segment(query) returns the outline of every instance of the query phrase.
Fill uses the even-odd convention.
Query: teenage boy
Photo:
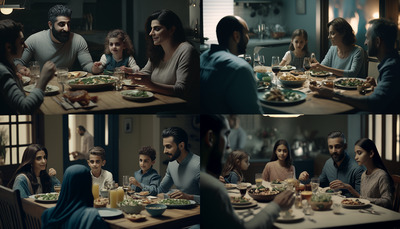
[[[150,146],[144,146],[139,151],[139,165],[141,169],[134,173],[134,177],[130,177],[129,180],[132,189],[136,192],[145,191],[149,191],[149,195],[155,196],[158,194],[157,189],[160,183],[160,176],[156,170],[151,167],[155,164],[156,155],[156,151]]]

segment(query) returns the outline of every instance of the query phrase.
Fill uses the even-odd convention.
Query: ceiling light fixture
[[[14,11],[12,10],[19,9],[24,9],[26,8],[22,7],[18,4],[6,4],[5,1],[6,0],[2,1],[0,0],[0,3],[3,3],[1,4],[0,5],[0,12],[5,15],[8,15],[12,13]]]
[[[263,114],[264,117],[279,118],[296,118],[300,116],[303,116],[303,114]]]

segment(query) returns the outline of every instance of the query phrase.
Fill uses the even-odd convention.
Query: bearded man
[[[358,165],[354,159],[350,158],[346,151],[347,145],[345,137],[343,133],[339,131],[334,131],[329,133],[327,139],[328,147],[331,158],[326,161],[321,174],[319,177],[321,187],[326,187],[328,186],[332,189],[340,189],[343,195],[347,197],[352,197],[352,194],[348,190],[350,186],[354,188],[357,192],[360,192],[361,175],[364,171],[364,168]],[[304,180],[308,179],[309,174],[305,171],[300,174],[299,179]]]
[[[219,21],[216,31],[219,45],[211,45],[210,49],[202,54],[200,58],[201,104],[202,113],[223,114],[261,114],[262,110],[258,101],[256,85],[252,67],[243,59],[238,57],[238,55],[246,53],[246,47],[249,40],[248,34],[249,30],[247,24],[242,18],[235,16],[226,16]]]
[[[66,67],[71,68],[77,57],[81,66],[84,71],[91,72],[93,62],[86,42],[82,36],[75,33],[70,32],[70,24],[72,11],[64,5],[55,5],[48,12],[48,23],[49,29],[38,32],[28,37],[26,41],[27,48],[25,48],[22,57],[14,62],[17,68],[19,74],[29,76],[30,72],[29,68],[26,67],[32,59],[36,60],[42,68],[46,61],[51,61],[55,63],[56,67]]]
[[[158,188],[158,193],[168,193],[169,198],[193,200],[200,204],[200,157],[189,151],[188,142],[188,135],[182,128],[176,127],[169,127],[171,128],[164,129],[162,133],[164,151],[163,153],[169,157],[169,162],[166,173]],[[169,190],[174,184],[177,190]]]

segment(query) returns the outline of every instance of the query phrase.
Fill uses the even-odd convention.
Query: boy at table
[[[164,150],[164,154],[169,157],[169,162],[166,173],[158,189],[158,193],[168,193],[169,198],[182,199],[194,200],[198,203],[200,203],[200,157],[189,151],[188,146],[188,135],[182,128],[176,127],[173,127],[164,129],[162,133]],[[171,185],[175,185],[178,190],[170,191]]]
[[[99,190],[100,190],[104,189],[104,185],[106,182],[111,183],[113,182],[113,177],[112,173],[106,170],[102,169],[102,167],[106,164],[105,155],[105,150],[101,147],[97,146],[92,148],[89,151],[89,160],[87,160],[88,164],[91,169],[92,183],[95,184],[99,184]]]
[[[339,131],[334,131],[329,133],[327,139],[328,147],[331,158],[326,161],[321,174],[319,177],[321,187],[326,187],[328,186],[332,189],[341,189],[343,194],[347,197],[352,197],[352,194],[348,190],[350,186],[354,189],[359,193],[360,192],[361,176],[364,171],[364,168],[359,166],[354,159],[350,158],[346,151],[347,145],[345,137],[343,133]],[[309,174],[305,171],[299,175],[299,180],[306,180],[309,178]]]
[[[266,206],[249,221],[241,220],[235,212],[231,204],[230,198],[225,187],[218,179],[219,174],[221,173],[222,167],[221,159],[226,150],[229,149],[228,142],[228,138],[230,131],[227,120],[221,115],[201,115],[200,119],[201,125],[200,129],[201,153],[201,195],[203,196],[201,206],[201,228],[272,228],[274,222],[279,215],[280,211],[288,210],[294,203],[293,191],[285,191],[279,194]]]
[[[156,157],[156,151],[150,146],[145,146],[140,149],[139,154],[139,163],[140,169],[134,173],[134,177],[129,177],[129,182],[133,191],[137,192],[144,191],[149,191],[149,195],[156,196],[157,194],[157,189],[160,183],[160,176],[157,172],[152,166],[154,165]]]

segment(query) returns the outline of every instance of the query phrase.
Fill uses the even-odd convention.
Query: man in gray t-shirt
[[[21,58],[14,61],[20,74],[29,76],[30,71],[27,67],[32,58],[39,62],[40,66],[42,67],[46,61],[51,61],[55,63],[56,67],[66,67],[71,68],[77,58],[83,70],[88,72],[92,72],[93,62],[88,49],[87,44],[83,37],[75,33],[70,32],[71,10],[63,5],[56,5],[49,10],[48,15],[48,23],[49,29],[35,33],[29,37],[26,41],[27,48],[25,49]]]

